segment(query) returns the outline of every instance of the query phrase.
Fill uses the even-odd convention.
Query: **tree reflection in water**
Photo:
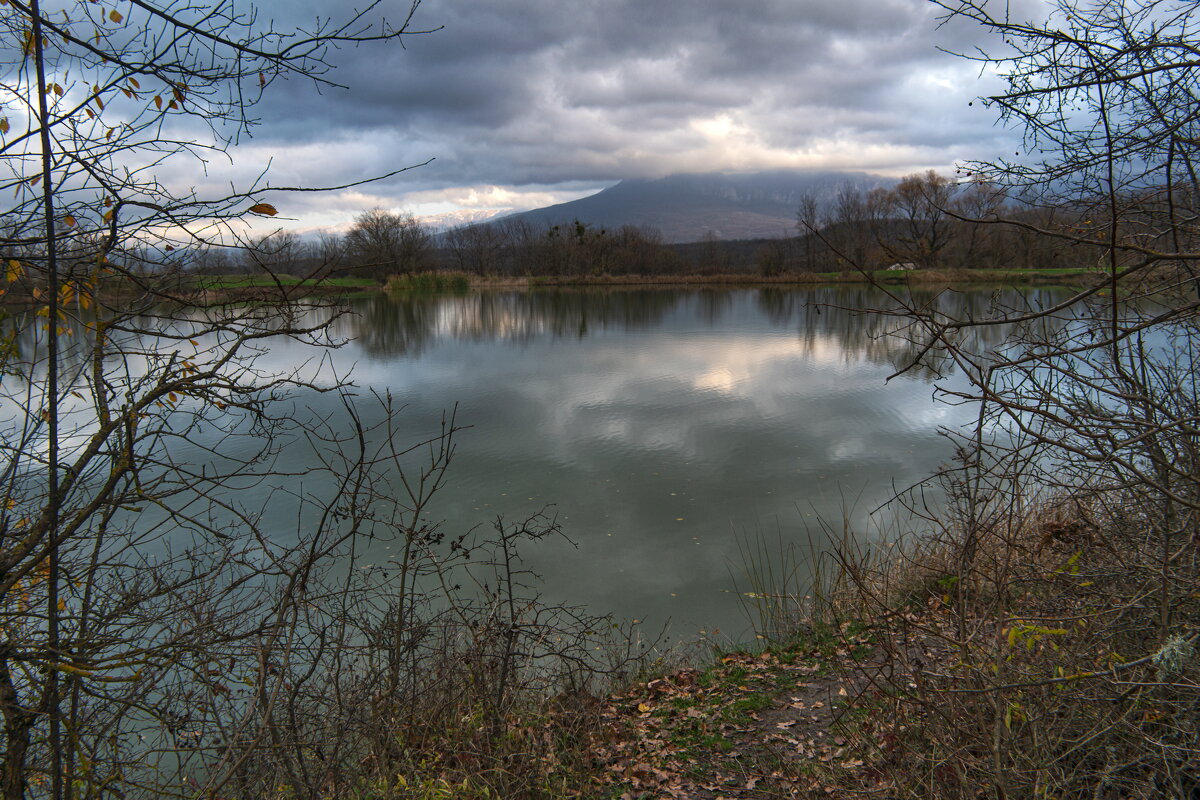
[[[714,328],[731,312],[738,295],[751,294],[764,318],[777,329],[795,329],[801,345],[808,353],[825,346],[832,336],[845,360],[865,359],[874,364],[896,368],[914,362],[922,348],[908,334],[906,321],[886,313],[896,306],[879,290],[866,286],[838,287],[787,289],[772,287],[746,290],[620,289],[591,290],[585,289],[485,292],[456,295],[379,295],[354,305],[352,321],[340,331],[357,342],[365,352],[377,357],[418,356],[431,344],[444,341],[485,341],[526,342],[538,338],[582,338],[601,331],[647,330],[661,326],[671,317],[686,318]],[[1001,308],[1045,307],[1057,293],[1054,289],[952,292],[928,290],[904,291],[919,305],[930,305],[974,319],[985,319]],[[927,352],[909,374],[930,381],[953,374],[953,366],[940,352]],[[972,352],[984,352],[1001,345],[1011,333],[1011,326],[991,326],[970,330]]]

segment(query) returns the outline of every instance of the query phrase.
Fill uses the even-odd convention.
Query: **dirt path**
[[[717,800],[857,796],[886,789],[889,732],[897,721],[890,689],[897,685],[893,659],[885,659],[873,636],[846,629],[757,654],[732,653],[705,671],[686,670],[637,686],[605,703],[596,750],[603,764],[602,788],[595,796],[635,800],[658,798]]]

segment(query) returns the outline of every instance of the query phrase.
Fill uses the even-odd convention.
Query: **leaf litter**
[[[602,707],[600,727],[594,734],[592,753],[596,763],[597,796],[634,800],[681,797],[690,800],[861,797],[864,792],[886,795],[896,733],[905,726],[897,698],[891,697],[880,677],[885,664],[877,639],[888,632],[857,632],[844,624],[832,643],[804,640],[758,653],[730,652],[707,670],[686,669],[639,684],[609,697]],[[891,641],[890,647],[922,647],[922,643]],[[940,653],[925,651],[926,657],[937,660]]]

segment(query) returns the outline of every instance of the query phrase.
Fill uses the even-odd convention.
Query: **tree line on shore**
[[[412,214],[375,208],[359,214],[345,235],[326,231],[306,238],[285,230],[263,236],[242,247],[202,248],[191,253],[190,269],[207,274],[253,273],[344,274],[376,278],[441,271],[493,276],[544,276],[716,274],[748,273],[775,276],[791,273],[826,273],[860,269],[1094,269],[1102,267],[1107,250],[1104,231],[1092,221],[1107,214],[1108,197],[1065,200],[1019,192],[971,175],[960,182],[931,170],[902,177],[892,188],[865,188],[846,181],[824,200],[812,193],[803,194],[797,211],[796,235],[772,239],[722,240],[710,234],[697,242],[667,243],[655,227],[627,225],[612,230],[577,220],[563,224],[535,224],[518,216],[435,231]],[[1164,218],[1198,205],[1187,187],[1163,185],[1127,192],[1118,198],[1123,216],[1144,230],[1169,230]],[[1146,245],[1165,244],[1162,233],[1143,238]]]

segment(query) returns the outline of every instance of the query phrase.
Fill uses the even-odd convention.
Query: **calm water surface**
[[[936,401],[936,385],[955,381],[920,369],[886,380],[913,350],[903,339],[887,335],[896,323],[846,309],[884,306],[884,298],[866,289],[727,291],[588,291],[494,293],[403,300],[379,297],[357,303],[334,327],[348,343],[334,353],[333,364],[363,388],[391,391],[403,404],[414,438],[433,430],[444,409],[457,405],[458,421],[465,425],[448,483],[432,510],[452,534],[501,516],[515,520],[551,504],[575,546],[552,544],[527,553],[529,563],[543,575],[545,596],[656,624],[669,619],[677,636],[717,628],[737,639],[748,627],[730,590],[741,571],[736,537],[760,533],[804,542],[821,517],[840,529],[844,517],[860,530],[869,529],[868,515],[901,488],[919,482],[949,458],[952,448],[938,430],[968,423],[973,410]],[[990,291],[942,297],[939,301],[982,313],[995,298]],[[280,365],[308,357],[299,346],[279,346],[269,357]],[[331,399],[310,397],[316,407]]]

